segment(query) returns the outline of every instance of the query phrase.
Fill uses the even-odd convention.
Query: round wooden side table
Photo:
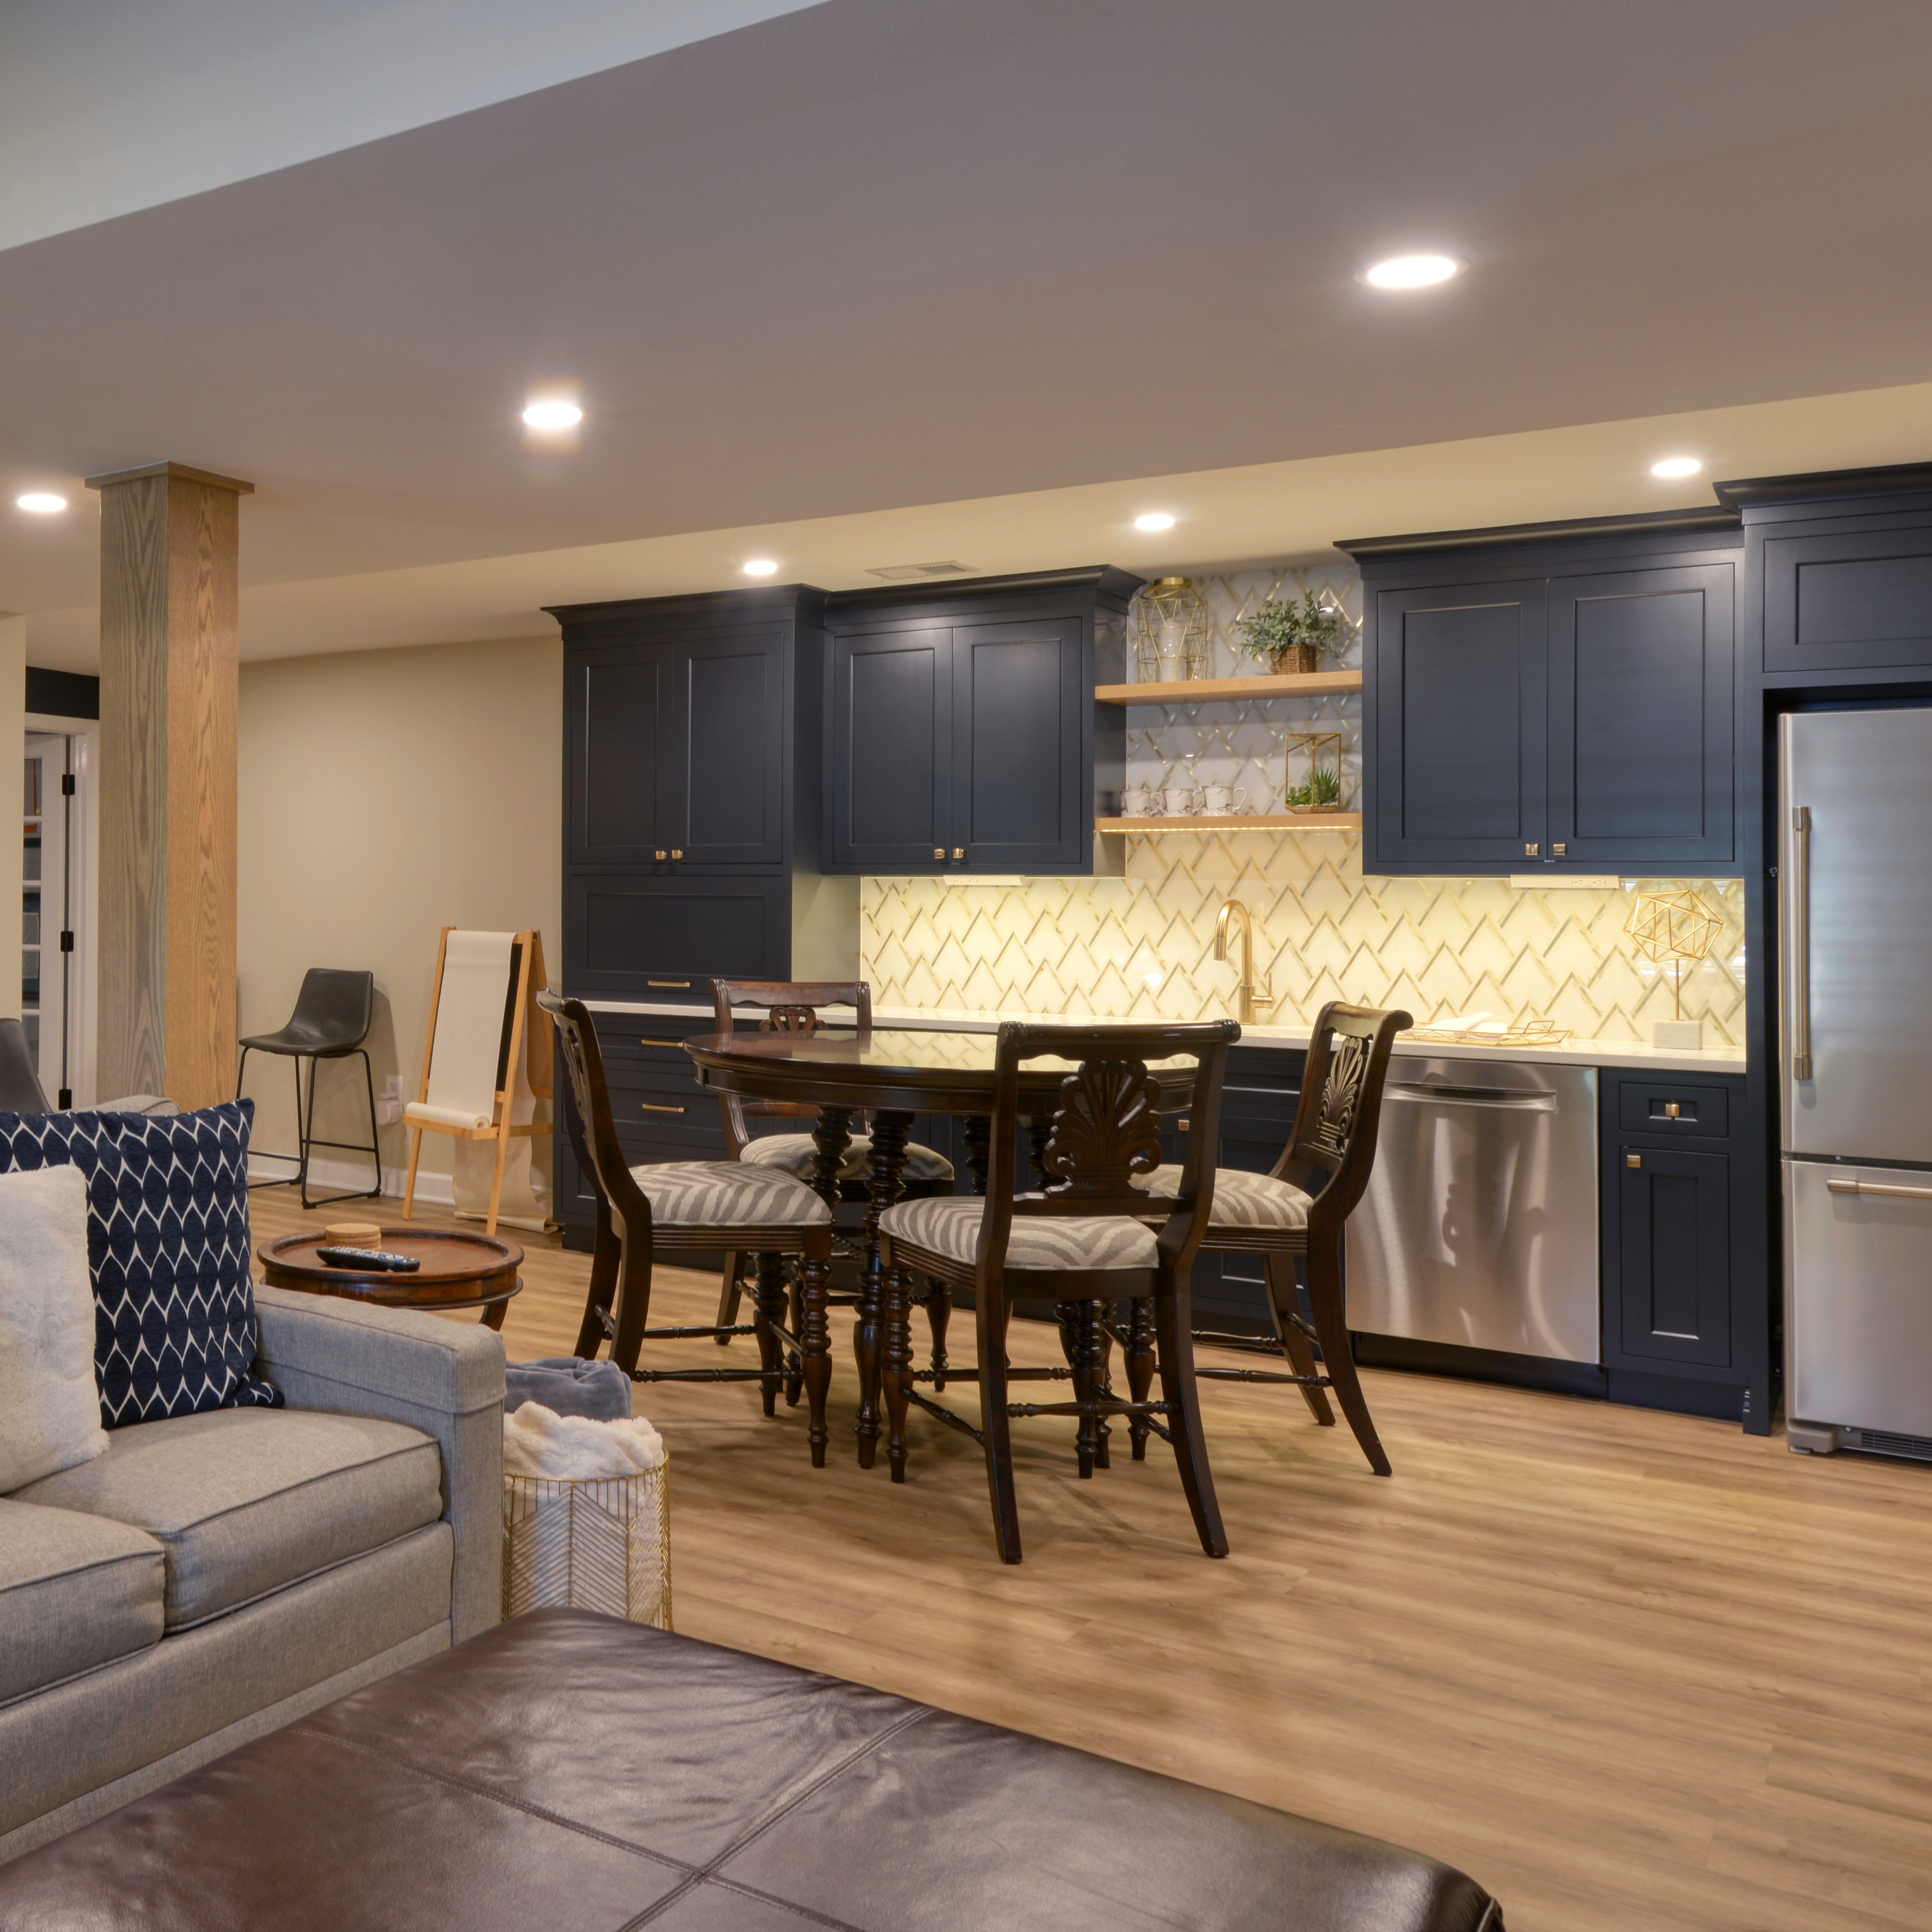
[[[484,1324],[500,1330],[509,1300],[522,1290],[518,1272],[524,1255],[520,1246],[482,1234],[402,1226],[382,1229],[382,1250],[417,1256],[422,1265],[414,1274],[332,1267],[317,1258],[315,1250],[328,1243],[321,1231],[282,1237],[259,1250],[266,1286],[338,1297],[379,1306],[444,1312],[477,1309]]]

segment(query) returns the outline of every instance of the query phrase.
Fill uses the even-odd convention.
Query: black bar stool
[[[299,1154],[263,1154],[263,1159],[296,1160],[298,1172],[285,1180],[250,1181],[250,1187],[298,1184],[304,1209],[381,1195],[381,1169],[372,1072],[364,1043],[372,1021],[374,979],[370,972],[312,968],[306,973],[290,1022],[277,1032],[242,1040],[236,1097],[240,1098],[248,1054],[252,1050],[290,1057],[294,1060]],[[316,1140],[312,1130],[317,1061],[348,1058],[355,1054],[363,1058],[372,1138],[368,1145]],[[369,1154],[376,1162],[376,1185],[368,1190],[351,1191],[311,1201],[307,1192],[310,1153],[316,1145]],[[304,1115],[301,1066],[304,1058],[311,1061],[306,1120]]]

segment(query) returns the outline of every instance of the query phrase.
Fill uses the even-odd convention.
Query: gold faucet
[[[1264,975],[1261,994],[1256,993],[1253,979],[1253,940],[1251,918],[1247,909],[1240,901],[1232,896],[1222,904],[1218,914],[1214,957],[1216,962],[1226,962],[1228,957],[1228,938],[1231,916],[1238,914],[1243,940],[1243,956],[1240,982],[1238,1018],[1243,1024],[1252,1024],[1256,1020],[1257,1008],[1271,1007],[1275,1003],[1269,976]]]

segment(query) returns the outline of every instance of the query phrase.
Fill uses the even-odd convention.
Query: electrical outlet
[[[394,1126],[402,1120],[404,1104],[400,1075],[393,1074],[386,1077],[376,1102],[376,1116],[379,1126]]]

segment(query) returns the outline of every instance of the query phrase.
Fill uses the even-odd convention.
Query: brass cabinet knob
[[[1564,842],[1558,842],[1553,844],[1552,851],[1555,856],[1562,857],[1567,856],[1567,843]]]
[[[958,861],[963,861],[967,856],[965,848],[955,848],[952,852],[952,858]]]
[[[1526,856],[1534,858],[1540,856],[1540,842],[1526,842],[1524,848]]]
[[[1672,1119],[1681,1118],[1681,1104],[1676,1102],[1667,1102],[1665,1106],[1664,1112],[1666,1118]]]
[[[935,860],[944,861],[946,856],[945,848],[934,848],[932,856]]]
[[[656,848],[655,856],[657,860],[662,862],[667,859],[668,854],[664,848]]]
[[[670,856],[674,861],[681,860],[684,856],[682,848],[671,848]]]
[[[1640,1154],[1631,1154],[1626,1156],[1627,1167],[1634,1169],[1640,1169],[1642,1166],[1642,1157]]]

